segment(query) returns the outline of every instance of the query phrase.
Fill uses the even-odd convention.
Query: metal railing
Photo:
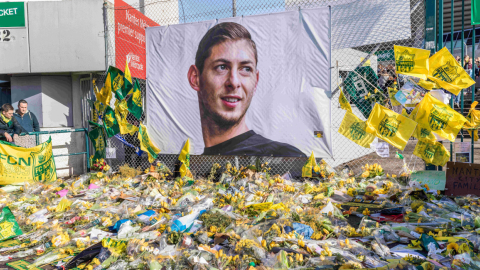
[[[438,20],[435,21],[438,29],[438,51],[444,47],[448,47],[453,54],[455,46],[454,48],[455,41],[453,37],[453,32],[460,32],[461,38],[461,57],[460,61],[463,68],[465,65],[464,61],[465,59],[465,55],[468,55],[467,49],[463,46],[465,37],[464,38],[465,30],[465,1],[461,0],[461,31],[455,31],[454,12],[455,9],[454,4],[454,0],[450,0],[450,18],[451,22],[450,33],[450,46],[444,43],[443,39],[444,35],[443,27],[444,25],[444,14],[445,10],[444,3],[445,0],[435,0],[435,6],[438,6]],[[472,53],[471,57],[475,59],[475,32],[476,26],[472,24],[472,29],[467,30],[472,32]],[[464,99],[465,95],[464,90],[462,88],[460,100],[460,113],[463,115],[465,111],[464,104]],[[474,146],[475,142],[472,130],[471,143],[471,163],[474,163]],[[475,72],[477,68],[474,60],[472,62],[472,77],[475,81]],[[475,99],[475,89],[476,85],[474,84],[471,88],[471,97],[472,103]],[[453,143],[450,141],[450,161],[453,161]],[[454,102],[453,97],[450,101],[450,106],[454,109]],[[460,137],[462,143],[464,140],[463,131],[459,131],[462,133]]]
[[[87,171],[91,170],[90,169],[90,160],[89,158],[90,154],[89,147],[88,130],[85,128],[79,128],[77,129],[64,130],[42,131],[36,132],[22,133],[18,136],[35,136],[35,145],[39,145],[41,143],[40,139],[40,135],[48,135],[66,133],[83,132],[85,137],[85,151],[83,152],[78,152],[65,154],[61,154],[53,155],[54,159],[56,157],[72,156],[81,155],[85,155],[86,159]]]

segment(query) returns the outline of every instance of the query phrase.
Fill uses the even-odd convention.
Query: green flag
[[[103,131],[103,127],[101,126],[97,126],[97,127],[91,130],[88,134],[88,136],[92,142],[93,145],[95,149],[95,153],[92,159],[92,162],[94,162],[98,159],[101,159],[106,157],[106,139]]]
[[[9,207],[3,207],[0,214],[0,241],[3,241],[23,234],[19,225],[17,222],[15,217],[11,211]]]
[[[364,66],[360,67],[349,73],[344,82],[344,86],[351,98],[350,100],[357,106],[362,113],[365,118],[368,118],[372,109],[372,99],[366,98],[372,94],[376,102],[378,102],[382,100],[378,97],[382,94],[377,93],[379,88],[377,85],[378,78],[373,69],[369,66]]]
[[[133,115],[134,115],[139,121],[143,112],[142,103],[142,97],[140,88],[137,78],[133,87],[133,93],[130,99],[127,101],[128,111]]]
[[[480,24],[480,0],[472,0],[471,3],[471,24],[474,25]]]
[[[160,149],[157,148],[150,139],[147,131],[145,126],[144,126],[141,122],[139,126],[138,137],[140,144],[141,150],[147,152],[148,156],[149,163],[153,163],[156,158],[158,157],[158,153],[160,153]]]
[[[96,123],[97,121],[98,123],[98,115],[97,111],[95,107],[95,102],[93,100],[87,99],[88,104],[89,103],[91,110],[91,117],[92,121]]]
[[[123,88],[122,89],[122,94],[124,98],[129,94],[131,94],[133,90],[133,81],[128,65],[128,61],[126,61],[125,72],[125,83]]]
[[[112,91],[115,95],[116,99],[121,100],[123,100],[131,89],[132,89],[132,83],[129,79],[125,77],[124,73],[119,69],[112,66],[110,66],[108,70],[107,78],[104,87],[108,90]]]
[[[114,110],[109,106],[106,106],[106,109],[105,109],[103,121],[106,133],[108,137],[109,138],[119,133],[120,132],[120,128],[116,118]]]

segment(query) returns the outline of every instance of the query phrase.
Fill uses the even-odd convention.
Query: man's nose
[[[227,86],[233,88],[231,89],[236,89],[240,87],[240,80],[238,71],[234,69],[232,69],[229,74],[229,77],[227,82]]]

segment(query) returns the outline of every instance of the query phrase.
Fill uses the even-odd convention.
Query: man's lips
[[[238,105],[241,100],[242,99],[238,96],[226,96],[221,98],[224,105],[228,107],[229,108],[234,108]]]

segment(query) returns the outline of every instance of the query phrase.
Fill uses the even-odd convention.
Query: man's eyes
[[[253,68],[248,66],[243,66],[245,67],[241,67],[240,71],[243,72],[247,72],[249,73],[253,72]],[[215,70],[220,71],[224,71],[228,69],[229,67],[226,65],[219,65],[215,67]]]

